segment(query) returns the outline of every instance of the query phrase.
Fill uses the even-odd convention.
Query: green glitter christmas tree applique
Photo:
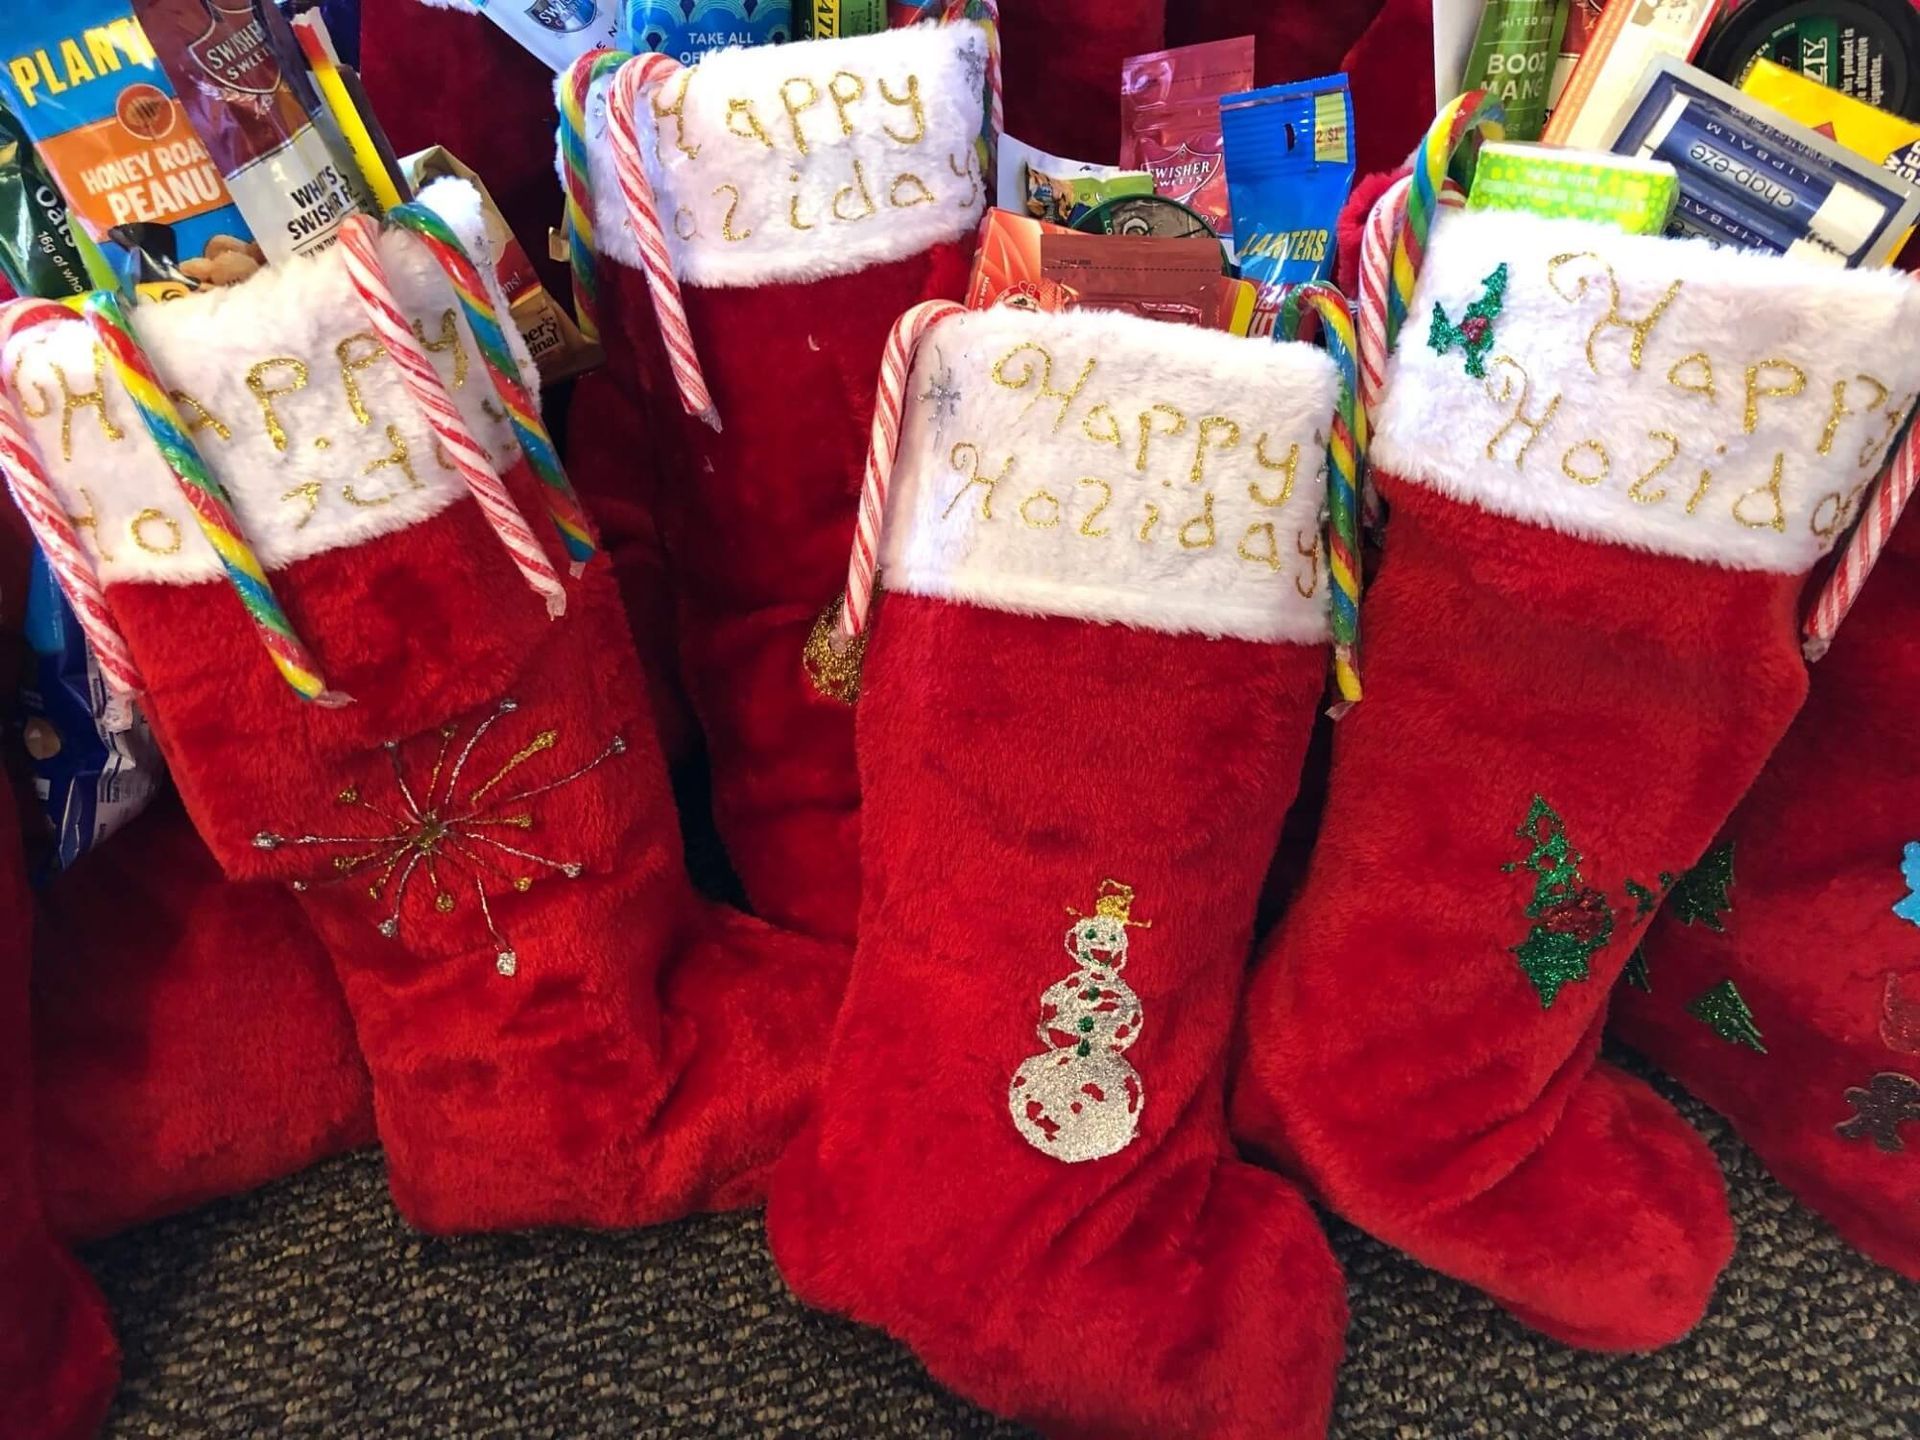
[[[1589,979],[1592,957],[1612,940],[1616,922],[1605,893],[1586,884],[1579,868],[1583,856],[1570,845],[1562,818],[1542,796],[1534,795],[1527,817],[1515,834],[1533,847],[1524,861],[1511,862],[1502,868],[1510,874],[1523,866],[1536,875],[1535,892],[1524,913],[1534,923],[1524,941],[1510,949],[1538,993],[1543,1009],[1551,1008],[1565,985]]]
[[[1483,295],[1468,306],[1459,324],[1455,326],[1439,303],[1435,304],[1428,342],[1435,353],[1443,357],[1457,347],[1466,355],[1465,373],[1472,378],[1485,380],[1487,357],[1495,342],[1494,323],[1502,311],[1510,275],[1509,266],[1503,262],[1485,279]]]
[[[1710,988],[1687,1006],[1688,1013],[1709,1026],[1719,1038],[1729,1043],[1743,1045],[1763,1055],[1767,1053],[1760,1030],[1756,1026],[1752,1013],[1732,980],[1728,979]]]
[[[1669,902],[1673,918],[1686,925],[1698,924],[1716,933],[1725,933],[1725,915],[1733,908],[1730,892],[1734,882],[1734,843],[1729,841],[1706,854],[1698,864],[1677,882]]]

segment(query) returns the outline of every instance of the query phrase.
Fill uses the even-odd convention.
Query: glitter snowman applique
[[[1131,920],[1133,889],[1112,879],[1102,882],[1093,915],[1079,916],[1066,934],[1066,948],[1078,967],[1072,975],[1049,988],[1041,997],[1042,1019],[1035,1032],[1049,1050],[1026,1060],[1015,1073],[1009,1088],[1009,1109],[1020,1134],[1035,1148],[1068,1164],[1096,1160],[1115,1154],[1135,1139],[1144,1102],[1143,1080],[1123,1055],[1138,1038],[1143,1022],[1140,1000],[1120,976],[1127,962],[1130,928],[1150,928],[1151,923]]]

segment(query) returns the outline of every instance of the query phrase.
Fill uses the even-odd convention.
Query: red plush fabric
[[[1120,87],[1122,62],[1128,57],[1164,49],[1169,18],[1167,0],[1003,0],[1000,9],[1006,130],[1011,136],[1063,157],[1113,165],[1121,152]],[[1175,0],[1173,11],[1184,9],[1188,0]]]
[[[1912,893],[1920,883],[1920,858],[1903,858],[1920,835],[1920,763],[1910,733],[1920,686],[1920,526],[1910,519],[1894,538],[1827,657],[1815,668],[1808,706],[1720,838],[1731,850],[1731,888],[1691,883],[1686,906],[1670,900],[1645,943],[1645,991],[1628,982],[1617,987],[1613,1024],[1617,1033],[1728,1117],[1777,1177],[1869,1256],[1920,1280],[1920,932]],[[1692,1009],[1730,981],[1756,1031],[1751,1044],[1728,1040]]]
[[[617,595],[603,560],[569,588],[569,615],[551,622],[469,500],[365,545],[322,553],[275,575],[276,591],[329,678],[355,702],[334,710],[302,703],[271,668],[234,597],[220,586],[114,585],[109,597],[149,684],[150,712],[196,823],[229,873],[306,884],[305,905],[339,972],[374,1079],[377,1115],[397,1204],[423,1229],[454,1232],[553,1223],[626,1226],[757,1200],[764,1171],[801,1120],[844,967],[844,954],[698,903],[687,886],[670,794]],[[412,842],[302,845],[294,837],[396,835]],[[510,475],[531,514],[539,502],[523,464]],[[460,826],[438,845],[434,819]]]
[[[58,878],[39,899],[33,986],[37,1126],[42,1190],[54,1229],[73,1238],[100,1236],[279,1178],[329,1155],[373,1143],[372,1088],[333,967],[294,897],[279,885],[227,881],[173,798],[168,797]]]
[[[820,610],[844,587],[883,347],[895,318],[921,300],[960,297],[969,272],[966,246],[940,245],[903,260],[809,282],[731,289],[686,287],[686,307],[722,431],[691,422],[685,427],[690,454],[685,482],[667,487],[661,510],[677,597],[682,674],[709,743],[716,823],[755,912],[779,926],[849,942],[859,906],[858,793],[850,713],[811,689],[799,657]],[[605,285],[614,291],[629,335],[655,336],[651,298],[641,272],[604,262]]]
[[[881,1326],[913,1347],[935,1376],[973,1400],[1060,1437],[1303,1437],[1324,1435],[1345,1315],[1343,1282],[1310,1211],[1287,1183],[1235,1159],[1220,1104],[1225,1054],[1263,873],[1296,781],[1322,684],[1326,652],[1011,614],[894,593],[879,610],[858,710],[867,885],[852,983],[834,1037],[818,1115],[777,1170],[767,1224],[777,1262],[803,1300]],[[1067,1163],[1027,1140],[1010,1113],[1009,1085],[1025,1061],[1072,1042],[1077,1025],[1042,1023],[1042,992],[1077,975],[1071,946],[1107,881],[1133,887],[1125,976],[1143,1015],[1126,1057],[1143,1086],[1136,1136],[1106,1158]]]
[[[0,1378],[0,1434],[11,1440],[84,1440],[95,1433],[103,1420],[117,1380],[118,1354],[105,1307],[90,1279],[53,1239],[43,1217],[32,1140],[33,1098],[27,973],[32,909],[25,882],[17,821],[10,794],[0,795],[0,1216]]]
[[[1679,1337],[1699,1318],[1733,1241],[1720,1174],[1706,1145],[1644,1084],[1595,1060],[1608,988],[1632,952],[1665,879],[1698,861],[1800,706],[1806,686],[1793,617],[1799,578],[1684,563],[1523,526],[1381,476],[1393,517],[1385,559],[1364,604],[1366,699],[1338,723],[1328,809],[1305,888],[1261,957],[1242,1017],[1244,1057],[1235,1077],[1233,1117],[1242,1140],[1310,1182],[1339,1213],[1426,1263],[1475,1284],[1554,1337],[1598,1348],[1648,1348]],[[1564,984],[1547,1006],[1515,950],[1545,932],[1603,939],[1588,958],[1589,978]],[[1530,922],[1539,874],[1527,862],[1557,832],[1578,856],[1579,891],[1565,906]]]

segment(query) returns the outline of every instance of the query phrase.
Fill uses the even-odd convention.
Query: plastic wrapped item
[[[1269,329],[1287,286],[1328,279],[1336,259],[1335,231],[1354,178],[1353,110],[1345,74],[1231,96],[1221,106],[1221,124],[1227,152],[1230,192],[1242,274],[1258,287],[1262,330]]]
[[[1203,216],[1212,230],[1231,245],[1232,221],[1220,113],[1222,97],[1248,89],[1254,78],[1254,39],[1243,37],[1135,56],[1125,60],[1122,76],[1122,167],[1150,171],[1158,194],[1185,203]]]
[[[16,294],[60,298],[84,292],[89,286],[84,264],[70,233],[66,203],[39,161],[24,131],[5,107],[0,107],[0,271]]]

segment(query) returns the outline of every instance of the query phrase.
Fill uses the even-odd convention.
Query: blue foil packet
[[[782,43],[793,39],[793,0],[623,0],[621,35],[627,49],[671,55],[685,64],[692,64],[708,52],[730,47]]]
[[[1238,264],[1241,276],[1257,285],[1255,334],[1269,332],[1287,286],[1330,278],[1336,258],[1338,220],[1354,179],[1353,110],[1347,75],[1340,74],[1231,95],[1221,101],[1221,123]]]
[[[100,722],[106,703],[106,687],[73,613],[37,548],[32,553],[23,627],[34,661],[21,694],[22,730],[36,793],[51,827],[52,851],[33,873],[37,884],[69,866],[144,810],[164,780],[163,762],[144,719],[136,713],[132,729],[110,734]]]

